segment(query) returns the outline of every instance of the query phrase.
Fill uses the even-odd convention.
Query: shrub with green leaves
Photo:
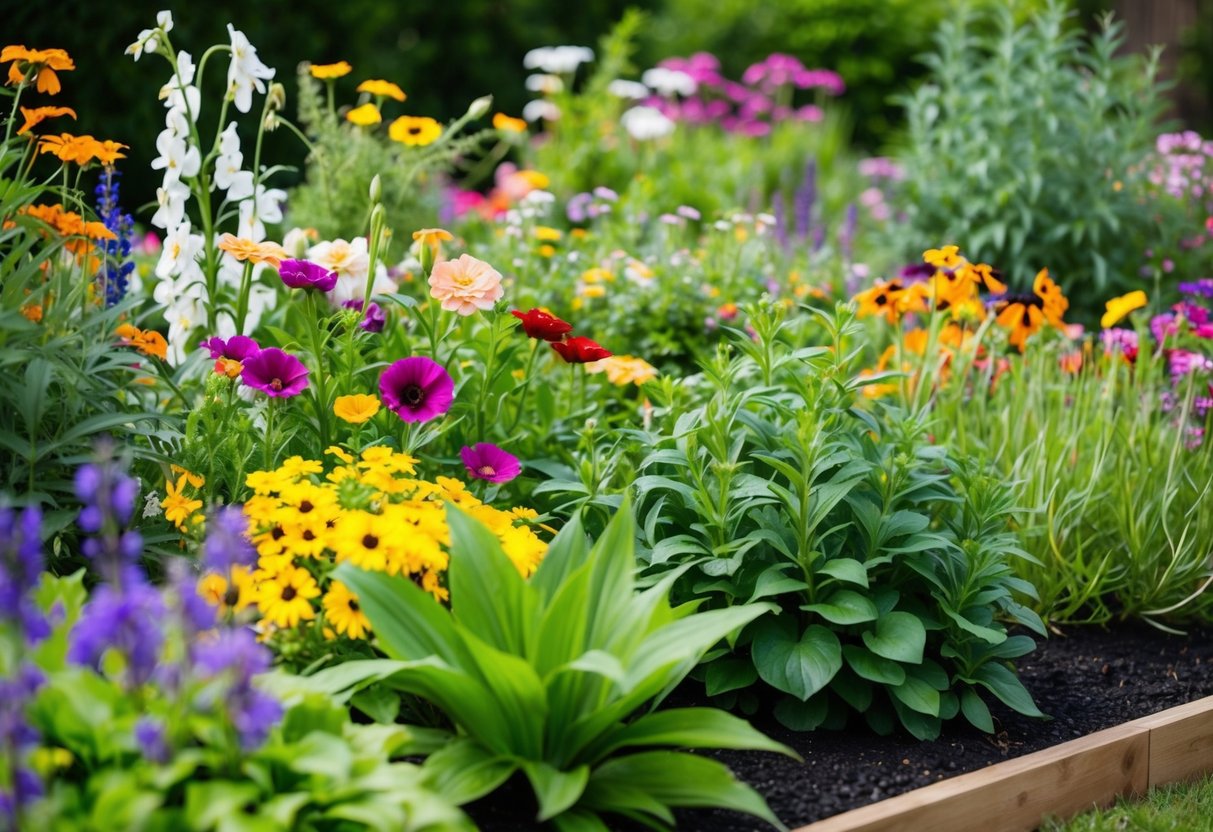
[[[774,607],[763,603],[697,613],[697,603],[672,608],[666,599],[676,573],[642,591],[635,591],[634,522],[626,505],[591,548],[576,517],[554,539],[544,560],[529,582],[520,577],[489,530],[456,510],[447,510],[452,539],[449,610],[408,580],[340,565],[335,575],[354,590],[388,659],[348,662],[310,677],[316,688],[338,696],[379,681],[429,700],[448,716],[456,728],[423,763],[432,787],[459,805],[487,795],[520,771],[533,787],[539,819],[559,830],[607,830],[602,814],[618,814],[655,829],[672,829],[677,806],[723,807],[746,812],[780,826],[760,796],[714,760],[668,748],[748,748],[793,754],[734,716],[706,707],[637,712],[678,685],[709,648]]]
[[[1035,595],[1031,585],[1015,577],[1011,560],[1024,557],[1008,524],[1011,494],[996,475],[930,442],[922,415],[861,404],[863,387],[888,379],[888,375],[855,375],[854,312],[841,306],[833,317],[820,313],[797,328],[784,323],[781,309],[749,309],[755,337],[737,331],[732,350],[722,349],[692,384],[692,406],[662,407],[653,430],[635,434],[647,451],[634,484],[650,575],[675,582],[675,599],[713,609],[745,609],[760,603],[768,609],[724,649],[709,654],[704,675],[708,692],[752,709],[765,689],[778,693],[774,714],[793,729],[842,726],[849,711],[860,711],[875,730],[888,733],[899,723],[918,738],[935,737],[942,723],[960,713],[981,730],[994,730],[986,700],[990,695],[1024,714],[1040,715],[1010,663],[1035,647],[1031,637],[1007,633],[1008,620],[1045,634],[1039,618],[1015,598]],[[821,326],[828,338],[827,346],[800,346]],[[661,388],[650,384],[649,391],[663,400]]]
[[[935,38],[935,52],[927,58],[930,78],[905,100],[909,136],[901,157],[908,175],[899,204],[908,221],[899,225],[901,254],[909,260],[920,240],[963,241],[976,260],[992,263],[1010,275],[1026,279],[1044,265],[1073,289],[1075,312],[1091,315],[1100,299],[1138,286],[1143,253],[1159,235],[1160,209],[1142,210],[1146,182],[1142,162],[1152,148],[1161,111],[1156,57],[1117,55],[1123,41],[1122,26],[1105,17],[1098,32],[1089,37],[1073,24],[1063,2],[1053,2],[1020,27],[1004,4],[980,16],[967,12],[944,21]]]

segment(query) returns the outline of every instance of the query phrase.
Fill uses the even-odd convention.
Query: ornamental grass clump
[[[660,698],[684,678],[709,648],[773,607],[766,604],[698,613],[692,606],[672,607],[667,599],[674,575],[640,591],[634,580],[634,521],[626,505],[593,547],[575,517],[555,539],[529,582],[522,577],[489,529],[452,505],[446,519],[453,535],[449,569],[450,608],[445,608],[410,581],[342,564],[335,575],[358,594],[386,659],[348,663],[312,676],[313,687],[338,696],[376,682],[428,699],[450,719],[456,731],[442,737],[423,766],[437,792],[460,805],[489,794],[520,772],[534,791],[538,821],[550,821],[557,830],[607,830],[606,815],[619,815],[655,829],[673,829],[672,809],[687,806],[723,807],[746,812],[780,826],[760,796],[713,759],[666,748],[746,748],[792,753],[733,716],[707,707],[643,711],[645,704]]]

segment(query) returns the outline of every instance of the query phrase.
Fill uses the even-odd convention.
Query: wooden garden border
[[[801,827],[793,832],[896,832],[1028,832],[1037,828],[1046,815],[1066,818],[1097,805],[1107,805],[1120,795],[1141,795],[1153,787],[1198,777],[1213,770],[1213,695],[1027,755],[949,779]]]

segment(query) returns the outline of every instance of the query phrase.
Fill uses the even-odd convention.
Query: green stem
[[[328,402],[324,355],[323,348],[322,323],[320,319],[318,292],[308,290],[308,307],[311,319],[306,327],[309,331],[316,368],[315,372],[316,390],[314,397],[322,447],[329,447]]]
[[[492,384],[498,341],[498,331],[497,320],[489,320],[490,334],[489,351],[486,359],[484,380],[481,386],[477,401],[475,417],[476,427],[476,436],[479,441],[483,441],[484,435],[485,409],[488,391]]]
[[[518,398],[518,404],[514,418],[507,432],[507,436],[512,436],[521,420],[522,415],[525,409],[526,398],[533,375],[539,351],[540,339],[531,339],[534,341],[530,358],[528,362],[525,379]]]

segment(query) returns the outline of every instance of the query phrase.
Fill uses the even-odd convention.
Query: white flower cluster
[[[671,134],[675,130],[676,123],[655,107],[643,105],[632,107],[621,115],[621,122],[626,131],[637,141],[647,141],[662,138]]]
[[[153,169],[163,170],[163,181],[157,189],[158,208],[150,222],[166,232],[162,253],[154,272],[159,280],[152,296],[164,307],[164,317],[168,324],[169,361],[175,364],[184,358],[184,347],[192,332],[206,321],[208,299],[205,278],[200,261],[207,243],[203,235],[195,232],[186,210],[191,194],[191,181],[201,174],[202,158],[196,128],[201,109],[201,94],[195,83],[196,64],[188,51],[176,53],[175,71],[158,95],[166,106],[165,128],[156,139],[157,157],[152,163]],[[221,132],[213,176],[214,189],[224,194],[218,214],[226,207],[237,206],[238,236],[257,242],[265,240],[265,223],[281,222],[285,192],[256,183],[254,171],[246,170],[234,121]],[[227,76],[228,94],[239,112],[250,111],[253,91],[266,92],[265,81],[274,77],[274,71],[261,62],[247,38],[228,24],[232,57]],[[173,24],[170,11],[157,14],[157,29],[143,31],[127,51],[137,60],[144,53],[163,49]],[[255,282],[251,285],[244,330],[251,331],[275,296],[273,289]],[[225,253],[218,264],[217,284],[234,292],[239,290],[244,266]],[[218,335],[225,338],[235,333],[235,320],[227,315],[217,318]]]
[[[594,60],[594,51],[588,47],[564,45],[553,47],[544,47],[533,49],[526,53],[523,60],[524,67],[528,69],[538,69],[543,72],[553,74],[573,74],[581,64]]]

